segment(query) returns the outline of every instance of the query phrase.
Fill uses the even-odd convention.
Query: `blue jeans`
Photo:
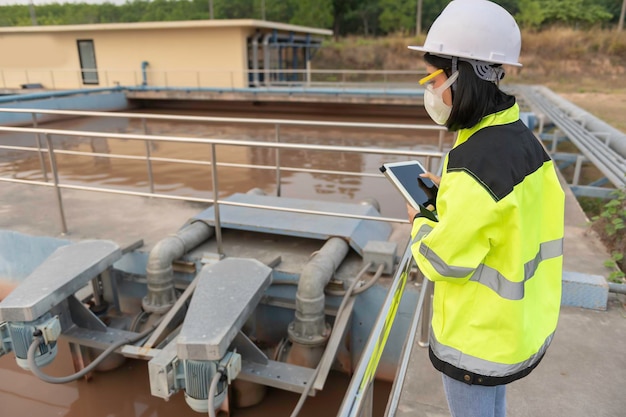
[[[443,384],[446,396],[452,417],[505,417],[506,411],[506,385],[492,386],[469,385],[451,378],[443,374]]]

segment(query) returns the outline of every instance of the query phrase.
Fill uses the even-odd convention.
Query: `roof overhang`
[[[301,26],[267,21],[251,19],[217,19],[211,20],[170,21],[150,22],[114,23],[99,24],[65,25],[26,26],[12,27],[4,27],[0,28],[0,33],[39,33],[56,32],[101,31],[140,30],[150,30],[157,29],[161,30],[174,29],[199,28],[213,28],[242,27],[256,29],[263,29],[319,35],[325,35],[329,36],[333,34],[331,30]]]

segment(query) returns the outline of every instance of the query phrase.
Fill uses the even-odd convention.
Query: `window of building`
[[[93,40],[77,40],[78,51],[81,69],[82,80],[83,84],[99,84],[95,53],[94,44]]]

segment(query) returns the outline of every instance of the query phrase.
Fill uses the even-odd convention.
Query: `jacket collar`
[[[463,143],[471,136],[479,130],[485,127],[512,123],[519,120],[519,106],[513,96],[508,96],[510,97],[494,109],[494,112],[486,116],[477,124],[470,128],[458,130],[457,139],[454,146],[455,147]]]

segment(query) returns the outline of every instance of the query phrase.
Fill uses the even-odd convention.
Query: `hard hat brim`
[[[422,52],[432,53],[431,54],[446,58],[451,58],[455,56],[459,58],[463,58],[475,60],[478,58],[469,54],[463,54],[457,53],[453,55],[449,55],[441,52],[442,51],[434,51],[430,48],[422,46],[408,46],[408,50],[409,49]],[[522,64],[518,62],[510,62],[506,61],[492,60],[480,59],[480,61],[497,64],[509,65],[517,67],[522,67]]]

